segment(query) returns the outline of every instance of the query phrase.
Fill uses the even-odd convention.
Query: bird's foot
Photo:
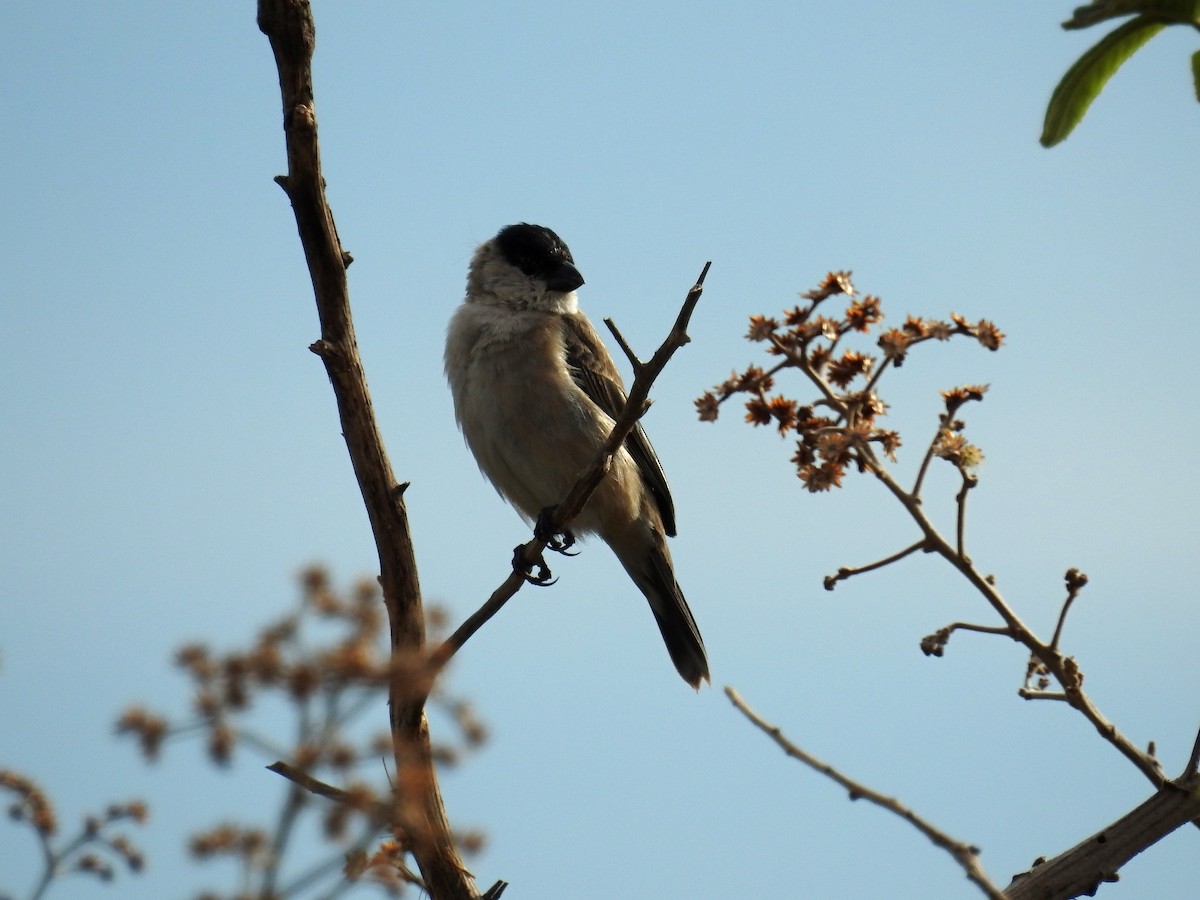
[[[577,556],[579,551],[571,552],[570,548],[577,542],[574,535],[568,528],[556,532],[553,527],[553,516],[557,507],[546,507],[540,513],[534,528],[534,535],[537,540],[545,542],[548,549],[557,553],[568,556]]]
[[[526,557],[526,545],[518,545],[514,550],[512,565],[515,571],[522,575],[529,584],[536,586],[548,586],[558,581],[553,576],[541,553],[538,553],[535,559],[531,561]]]

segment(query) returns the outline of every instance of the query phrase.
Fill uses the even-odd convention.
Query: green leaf
[[[1191,58],[1194,87],[1198,102],[1200,100],[1200,51],[1197,51]]]
[[[1152,37],[1164,28],[1167,23],[1160,19],[1144,15],[1139,15],[1108,34],[1080,57],[1064,76],[1054,91],[1047,109],[1041,141],[1043,146],[1051,147],[1065,139],[1082,119],[1093,101],[1116,70]]]

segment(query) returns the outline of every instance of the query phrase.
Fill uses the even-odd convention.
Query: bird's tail
[[[629,541],[609,541],[624,567],[646,598],[657,623],[669,654],[678,672],[689,685],[698,690],[702,681],[709,681],[710,677],[705,647],[695,621],[675,577],[671,560],[663,535],[655,529],[649,547],[644,539],[634,542],[641,546],[629,547]]]

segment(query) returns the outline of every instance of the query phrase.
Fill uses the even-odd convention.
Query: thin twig
[[[526,581],[525,575],[514,570],[479,609],[471,615],[431,653],[429,661],[430,670],[434,672],[441,671],[457,651],[519,591]],[[527,552],[531,546],[536,546],[539,550],[544,549],[545,543],[534,540],[526,544],[522,550]]]
[[[873,392],[876,385],[888,368],[892,361],[892,357],[885,356],[882,363],[878,366],[873,374],[863,389],[863,393],[869,394]]]
[[[947,851],[963,869],[969,880],[976,884],[990,900],[1005,900],[1004,895],[990,880],[978,860],[979,849],[956,840],[930,823],[894,798],[886,796],[844,775],[800,748],[783,735],[781,729],[762,718],[746,703],[734,688],[727,686],[724,692],[736,708],[751,722],[770,737],[787,754],[832,780],[848,791],[851,799],[865,799],[909,822],[937,846]]]
[[[867,445],[859,448],[863,459],[872,473],[902,505],[924,534],[930,550],[945,559],[967,579],[1004,621],[1013,639],[1024,645],[1037,660],[1065,687],[1079,684],[1080,678],[1075,662],[1042,642],[1020,618],[1000,593],[991,579],[980,572],[970,560],[958,552],[947,542],[928,517],[920,500],[902,488]],[[1066,701],[1083,714],[1099,734],[1137,767],[1156,788],[1167,782],[1160,763],[1131,742],[1096,706],[1082,690],[1077,688],[1069,693]]]
[[[1069,702],[1070,698],[1068,694],[1064,692],[1056,692],[1039,690],[1023,687],[1018,690],[1018,696],[1024,699],[1031,700],[1044,700]]]
[[[1071,568],[1066,572],[1065,579],[1068,593],[1060,613],[1054,634],[1049,646],[1051,650],[1057,651],[1068,611],[1076,598],[1088,581],[1087,575],[1075,568]]]
[[[978,479],[970,474],[964,469],[960,469],[962,480],[962,485],[959,492],[956,496],[957,513],[956,520],[956,546],[957,552],[964,560],[968,558],[965,552],[965,533],[966,503],[970,490],[977,485]]]
[[[353,854],[364,853],[374,843],[381,831],[380,823],[368,821],[358,839],[347,845],[342,845],[344,849],[329,859],[318,863],[294,876],[273,895],[281,898],[302,896],[307,888],[336,872],[345,872],[347,859]],[[389,865],[394,866],[403,881],[410,884],[427,893],[423,880],[399,859],[394,858],[389,861]],[[350,883],[339,878],[339,885],[324,896],[329,898],[340,896]]]
[[[832,591],[838,582],[854,576],[875,570],[898,561],[919,550],[927,549],[925,540],[921,539],[910,546],[886,558],[858,567],[840,567],[835,575],[826,576],[823,583],[826,590]]]
[[[990,626],[961,622],[956,622],[946,627],[945,631],[952,632],[957,630],[996,635],[1005,636],[1013,638],[1014,636],[1011,630],[1008,626]]]
[[[1181,779],[1197,774],[1200,769],[1200,731],[1198,731],[1189,759],[1181,776]]]
[[[375,802],[366,807],[350,793],[321,781],[306,772],[281,760],[268,765],[267,769],[288,779],[296,788],[361,811],[365,814],[369,824],[367,830],[354,846],[364,850],[376,834],[387,825],[392,817],[392,804]],[[339,854],[337,858],[327,863],[322,863],[294,878],[292,882],[279,892],[279,896],[290,896],[298,893],[301,888],[318,879],[324,874],[344,866],[343,854]],[[422,879],[401,863],[396,863],[404,880],[422,889],[427,890]]]
[[[928,446],[919,468],[918,473],[913,486],[910,492],[911,497],[915,499],[919,498],[920,494],[926,474],[934,454],[940,436],[942,432],[942,426],[939,421],[939,427]]]
[[[607,317],[602,320],[610,331],[630,363],[635,379],[643,364],[626,340],[611,317]]]
[[[686,331],[703,291],[703,285],[712,261],[705,263],[696,282],[689,290],[670,332],[650,359],[635,364],[636,374],[623,408],[593,462],[555,509],[547,524],[550,533],[561,533],[579,513],[607,473],[612,460],[647,408],[650,389],[674,353],[691,340]],[[469,617],[430,654],[429,669],[435,673],[445,666],[458,650],[523,587],[527,580],[523,573],[513,571],[479,609]],[[535,537],[520,548],[521,558],[531,566],[539,560],[548,543]],[[632,362],[637,359],[622,338],[618,338]]]
[[[266,766],[268,770],[280,775],[312,794],[358,809],[363,807],[350,793],[321,781],[303,770],[280,760]],[[375,812],[383,823],[390,817],[390,804],[376,804]]]
[[[962,622],[955,622],[923,638],[920,643],[921,648],[925,655],[940,657],[944,654],[944,649],[954,631],[966,631],[1003,636],[1016,640],[1015,636],[1008,626],[991,626]]]

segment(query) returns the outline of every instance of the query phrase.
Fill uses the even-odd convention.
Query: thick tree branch
[[[406,509],[377,427],[354,332],[345,271],[351,260],[341,245],[325,193],[318,146],[311,63],[315,45],[315,24],[307,0],[258,0],[258,25],[270,41],[279,74],[288,164],[287,174],[277,179],[291,201],[314,290],[322,336],[310,348],[322,358],[334,390],[344,437],[377,545],[382,592],[389,613],[393,658],[408,660],[424,651],[424,620],[418,576]],[[388,696],[399,785],[392,823],[404,845],[411,847],[432,898],[476,898],[474,885],[457,852],[438,789],[424,712],[424,692],[393,678]]]
[[[1040,862],[1027,872],[1014,877],[1003,895],[1010,900],[1067,900],[1084,895],[1091,896],[1102,883],[1117,880],[1117,871],[1135,856],[1200,815],[1200,779],[1194,773],[1174,782],[1167,783],[1146,801],[1118,820],[1052,860]]]
[[[706,262],[696,282],[688,291],[672,329],[649,361],[640,361],[612,325],[618,341],[629,358],[636,374],[623,409],[596,457],[546,523],[551,533],[558,533],[566,529],[583,508],[608,471],[612,459],[649,406],[649,391],[675,352],[691,340],[686,331],[693,313],[702,294],[704,282],[712,261]],[[431,654],[430,665],[435,671],[443,667],[463,645],[519,591],[529,579],[514,570],[479,609],[473,614]],[[536,537],[516,550],[529,566],[539,564],[547,542]]]

